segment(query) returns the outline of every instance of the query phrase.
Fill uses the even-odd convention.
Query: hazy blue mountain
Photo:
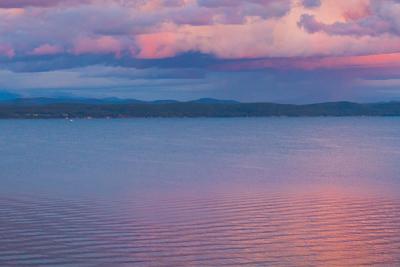
[[[175,100],[158,100],[154,101],[151,101],[146,103],[161,104],[168,104],[179,103],[179,101]]]
[[[21,98],[16,96],[14,97],[4,98],[2,102],[7,103],[27,105],[36,105],[59,104],[64,103],[87,104],[166,104],[183,103],[185,102],[174,100],[165,100],[145,101],[134,99],[126,99],[110,97],[111,98],[73,98],[63,97],[51,98],[47,97],[25,98]],[[230,100],[222,100],[210,98],[202,98],[197,100],[187,101],[187,103],[210,104],[235,104],[241,102]]]
[[[240,103],[240,102],[232,100],[222,100],[211,98],[201,98],[196,100],[190,101],[188,101],[192,103],[207,104],[236,104]]]
[[[41,105],[70,103],[75,104],[120,104],[125,103],[123,104],[130,103],[144,103],[146,102],[134,99],[107,98],[98,99],[96,98],[67,98],[63,97],[57,98],[37,97],[35,98],[18,98],[6,99],[1,102],[6,103],[22,105]]]

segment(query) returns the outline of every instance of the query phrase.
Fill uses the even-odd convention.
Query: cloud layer
[[[272,57],[348,56],[400,52],[400,2],[396,0],[352,0],[342,4],[332,0],[212,0],[135,0],[131,1],[115,0],[83,1],[64,0],[8,0],[0,1],[0,54],[7,57],[69,53],[70,54],[112,54],[118,57],[127,56],[133,58],[160,58],[173,57],[181,53],[196,52],[214,55],[219,58],[249,58]],[[384,48],[380,47],[377,43],[385,43]]]
[[[202,73],[201,77],[214,76],[220,72],[261,71],[315,71],[353,69],[353,81],[359,79],[360,70],[370,69],[383,75],[399,67],[400,43],[400,0],[349,0],[345,1],[329,0],[0,0],[0,68],[13,73],[32,72],[45,72],[101,66],[117,68],[111,72],[123,71],[118,75],[111,76],[101,72],[97,75],[90,74],[91,80],[103,75],[110,79],[127,79],[126,68],[135,71],[150,68],[161,77],[185,79],[187,73]],[[156,79],[156,76],[146,75],[142,79]],[[160,69],[172,69],[166,74]],[[87,81],[89,76],[84,72]]]

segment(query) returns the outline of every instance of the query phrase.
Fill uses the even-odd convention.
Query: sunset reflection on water
[[[2,248],[0,259],[1,264],[19,265],[33,262],[39,265],[58,263],[85,266],[85,263],[96,264],[132,264],[140,266],[202,266],[237,265],[263,266],[267,265],[290,266],[327,265],[331,266],[392,265],[400,264],[400,200],[388,197],[376,196],[369,197],[344,194],[338,195],[328,192],[321,194],[286,194],[259,192],[252,194],[218,195],[205,198],[166,199],[161,203],[130,203],[126,200],[110,203],[80,202],[44,199],[2,199],[0,206]]]

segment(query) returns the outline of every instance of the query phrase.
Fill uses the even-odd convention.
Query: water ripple
[[[400,265],[400,201],[394,198],[378,196],[349,196],[343,197],[311,194],[302,196],[286,194],[259,193],[255,194],[232,194],[201,198],[169,199],[160,202],[124,200],[116,201],[55,199],[33,196],[1,196],[0,201],[0,266],[212,266],[235,266],[239,265],[256,266],[310,266],[320,265],[339,266],[370,265],[393,266]]]

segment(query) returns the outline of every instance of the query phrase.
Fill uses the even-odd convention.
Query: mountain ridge
[[[214,104],[227,104],[242,103],[234,100],[223,100],[212,98],[201,98],[193,100],[185,101],[181,101],[169,99],[164,99],[148,101],[135,99],[129,99],[112,97],[106,98],[99,98],[59,97],[33,97],[29,98],[18,97],[14,98],[0,99],[0,104],[10,104],[33,105],[62,104],[127,104],[161,104],[184,103],[191,103]]]
[[[4,101],[0,102],[0,118],[6,119],[11,118],[31,119],[40,118],[44,119],[49,118],[125,118],[148,117],[266,117],[277,116],[300,117],[333,116],[400,116],[400,102],[358,103],[345,101],[308,104],[300,104],[256,103],[245,103],[229,100],[222,100],[207,98],[184,102],[173,100],[158,100],[149,102],[132,99],[129,100],[125,99],[109,98],[105,99],[73,99],[31,98],[29,99],[17,99],[13,101]]]

